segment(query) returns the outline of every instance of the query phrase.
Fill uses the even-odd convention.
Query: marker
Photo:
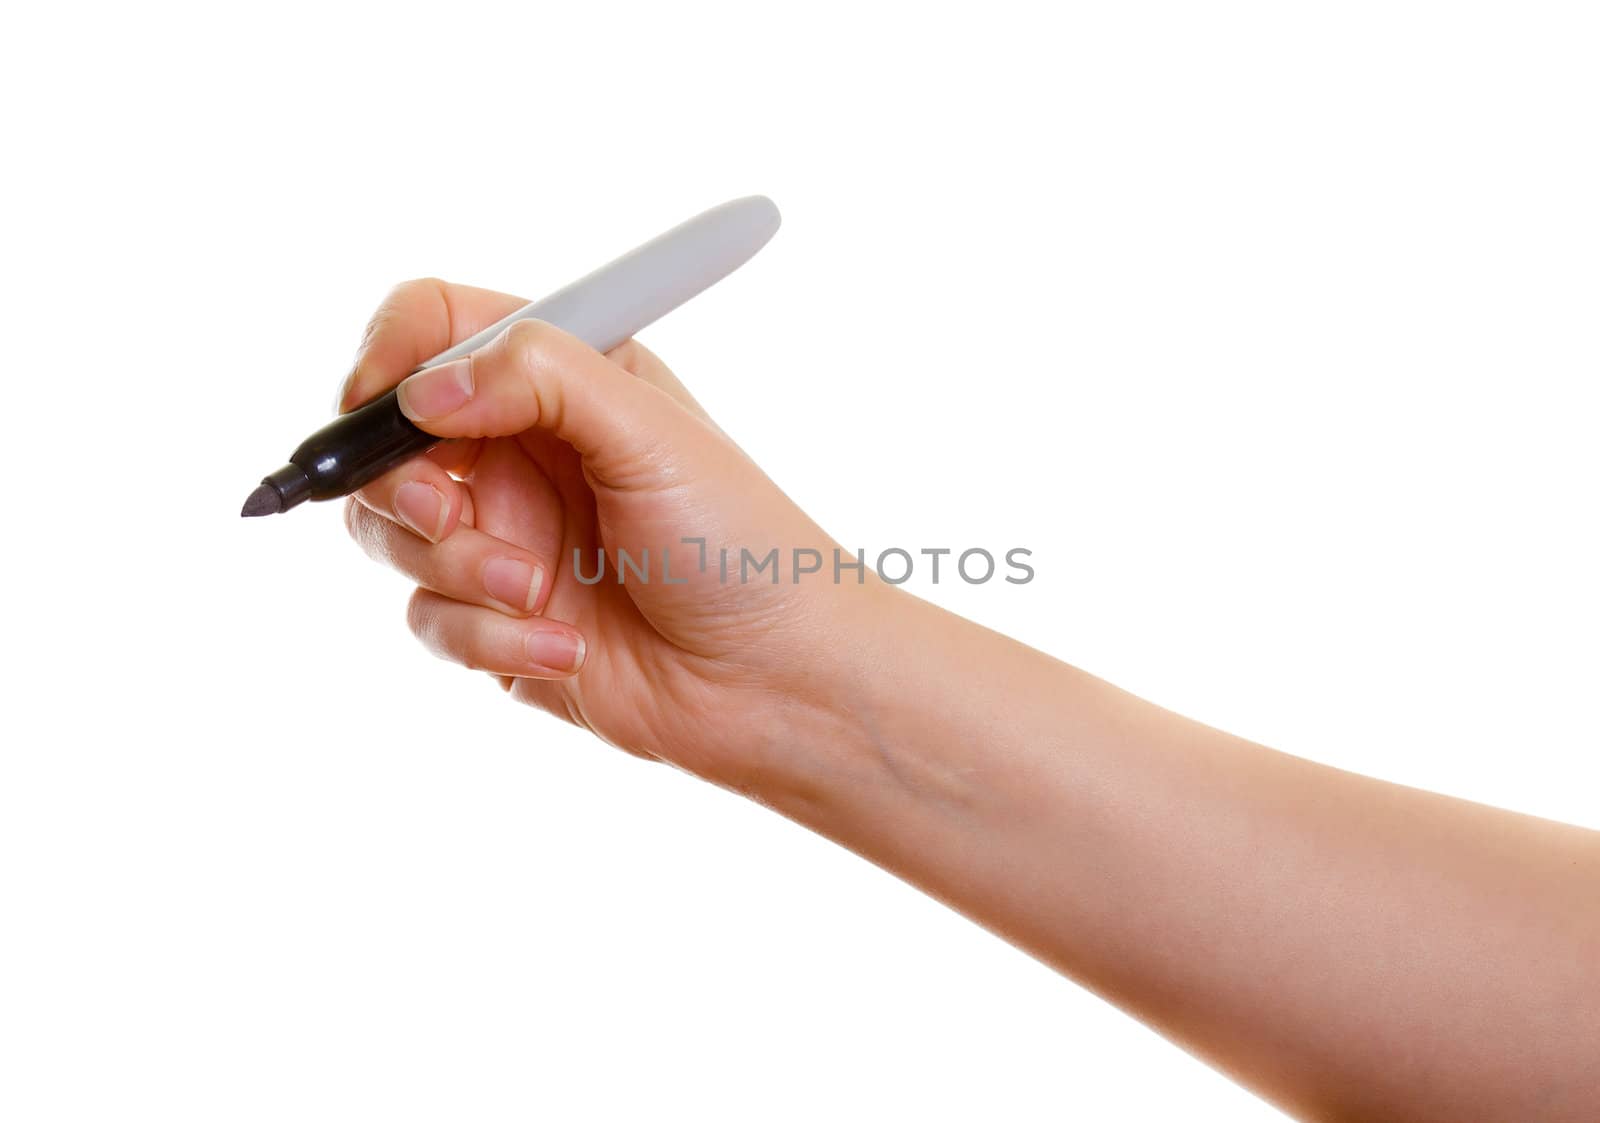
[[[775,204],[763,196],[750,196],[722,204],[687,221],[543,299],[530,304],[420,365],[418,370],[459,359],[488,344],[516,320],[539,319],[568,332],[604,353],[736,270],[762,248],[777,230],[781,219]],[[400,410],[395,388],[337,419],[307,438],[293,453],[288,464],[265,477],[246,500],[241,513],[244,518],[281,513],[309,499],[323,500],[346,496],[392,468],[426,451],[442,439],[415,426]]]

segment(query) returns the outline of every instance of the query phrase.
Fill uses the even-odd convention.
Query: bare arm
[[[348,507],[348,527],[362,546],[418,583],[408,614],[414,631],[437,655],[496,676],[515,699],[557,714],[640,756],[663,760],[762,801],[908,879],[1131,1013],[1305,1119],[1593,1121],[1600,1105],[1600,834],[1344,773],[1251,744],[1162,710],[1071,667],[872,580],[840,584],[784,570],[769,581],[724,580],[683,546],[826,557],[837,546],[720,431],[660,360],[631,342],[604,357],[546,326],[522,323],[469,358],[407,378],[399,400],[418,425],[453,440],[368,486]],[[519,298],[422,281],[396,290],[371,330],[344,397],[348,407],[398,382],[421,360],[521,305]],[[677,581],[622,578],[617,556],[664,558],[675,550]],[[581,580],[598,569],[597,552],[611,558],[613,579]]]
[[[863,666],[834,684],[846,697],[848,758],[772,779],[770,800],[790,815],[880,863],[1062,971],[1293,1113],[1308,1119],[1592,1120],[1600,1109],[1600,834],[1343,772],[1252,744],[1171,713],[1017,643],[905,596],[885,590]]]

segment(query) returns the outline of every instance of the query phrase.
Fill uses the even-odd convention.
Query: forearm
[[[877,627],[832,685],[846,701],[821,768],[804,755],[761,795],[779,809],[915,883],[1306,1118],[1590,1118],[1600,1083],[1600,835],[1342,772],[1251,744],[1170,713],[996,634],[885,589]]]

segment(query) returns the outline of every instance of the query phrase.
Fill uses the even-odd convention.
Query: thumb
[[[425,431],[447,438],[510,436],[532,428],[547,431],[576,448],[595,482],[623,489],[644,470],[658,471],[670,449],[681,455],[696,437],[702,439],[712,431],[662,389],[632,375],[578,339],[541,320],[516,321],[490,343],[466,357],[414,373],[397,385],[398,404],[407,417]]]

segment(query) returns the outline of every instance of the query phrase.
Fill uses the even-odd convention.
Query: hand
[[[348,507],[355,538],[420,583],[409,613],[414,630],[440,655],[499,675],[517,697],[586,726],[613,743],[746,792],[929,891],[1305,1118],[1591,1120],[1600,1090],[1593,1042],[1600,1038],[1600,834],[1376,781],[1270,750],[1181,717],[873,579],[833,581],[833,542],[777,490],[646,350],[628,343],[605,357],[544,324],[514,327],[461,365],[436,368],[401,381],[401,406],[426,430],[456,439],[370,485]],[[421,281],[398,289],[375,320],[343,402],[348,407],[400,381],[416,364],[518,307],[515,298]],[[780,580],[740,579],[740,560],[777,548]],[[608,555],[604,581],[579,582],[571,551],[592,562],[597,546]],[[616,561],[649,551],[649,577],[616,582]],[[795,583],[794,550],[815,550],[826,570]],[[706,570],[684,538],[706,539]],[[722,548],[734,558],[728,581],[719,572]]]
[[[406,377],[421,362],[524,305],[521,298],[423,279],[397,287],[373,318],[339,404],[346,411],[400,383],[401,407],[421,429],[452,439],[373,482],[347,501],[347,527],[360,546],[418,583],[407,616],[415,634],[439,656],[495,675],[516,698],[567,719],[638,755],[658,758],[745,791],[789,749],[800,727],[828,713],[828,684],[840,675],[841,630],[855,630],[888,588],[852,569],[833,583],[834,543],[793,504],[714,423],[661,361],[632,340],[603,355],[545,323],[521,321],[468,358]],[[822,570],[795,580],[796,549],[802,567]],[[777,568],[753,569],[775,548]]]

